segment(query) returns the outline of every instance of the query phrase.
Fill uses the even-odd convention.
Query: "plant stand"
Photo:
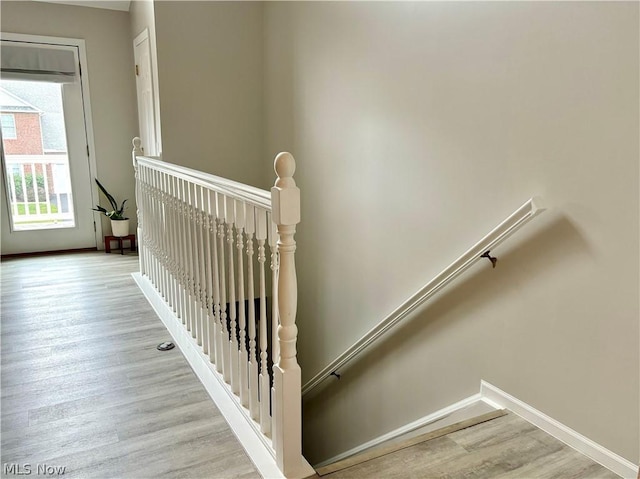
[[[130,248],[132,252],[136,250],[136,245],[135,234],[129,234],[129,235],[121,237],[114,236],[110,235],[105,236],[105,253],[111,253],[111,241],[118,241],[118,248],[123,255],[123,240],[129,240],[130,244]]]

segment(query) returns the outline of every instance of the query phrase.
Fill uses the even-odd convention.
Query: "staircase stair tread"
[[[395,439],[379,445],[367,450],[336,462],[316,469],[317,475],[322,476],[395,452],[436,438],[498,418],[507,414],[507,410],[502,409],[493,411],[434,430],[420,435],[409,437],[404,440],[399,440]]]

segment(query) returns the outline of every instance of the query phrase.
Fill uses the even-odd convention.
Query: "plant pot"
[[[129,235],[129,219],[117,220],[111,219],[111,224],[112,232],[113,236],[118,237],[125,237]]]

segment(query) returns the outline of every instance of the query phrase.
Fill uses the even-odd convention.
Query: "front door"
[[[2,172],[1,193],[2,203],[1,253],[5,254],[65,250],[96,247],[95,217],[92,209],[92,176],[89,162],[82,87],[81,81],[67,83],[3,79],[0,83],[0,105],[2,121]]]

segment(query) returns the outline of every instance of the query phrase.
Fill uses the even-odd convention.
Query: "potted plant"
[[[110,203],[111,209],[110,211],[98,205],[93,210],[103,213],[106,216],[111,220],[112,234],[117,237],[124,237],[129,235],[129,218],[125,217],[124,214],[126,199],[119,206],[115,199],[96,178],[95,180],[100,190]]]

